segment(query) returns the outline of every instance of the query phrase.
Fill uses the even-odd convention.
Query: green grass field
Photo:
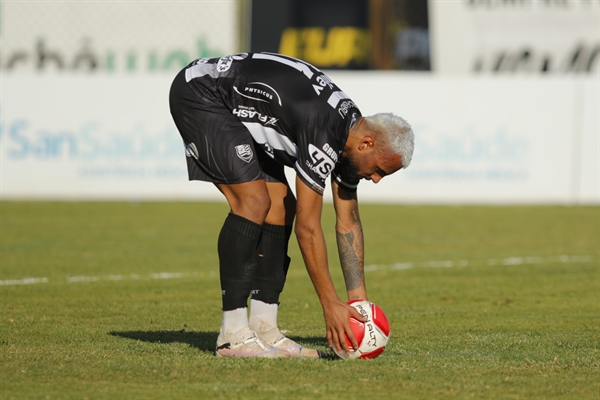
[[[0,386],[2,399],[38,398],[43,399],[156,399],[249,398],[288,399],[409,398],[598,399],[600,395],[600,296],[599,241],[600,208],[596,207],[502,207],[362,206],[361,211],[366,238],[366,275],[370,298],[385,310],[393,327],[390,345],[378,359],[365,361],[221,359],[213,355],[220,319],[220,295],[215,240],[227,212],[225,203],[1,202],[1,245]],[[294,340],[328,352],[321,309],[294,241],[291,247],[292,264],[280,309],[280,324]],[[331,271],[341,296],[344,285],[336,256],[332,205],[327,205],[323,220],[330,249]]]

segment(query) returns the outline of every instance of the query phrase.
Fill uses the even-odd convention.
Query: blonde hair
[[[414,149],[414,134],[410,125],[402,118],[391,113],[379,113],[371,116],[363,117],[367,124],[368,129],[382,135],[388,145],[390,150],[401,157],[402,163],[402,168],[407,168],[411,162]]]

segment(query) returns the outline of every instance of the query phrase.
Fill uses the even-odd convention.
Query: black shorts
[[[263,179],[268,182],[281,182],[287,184],[283,165],[275,161],[257,146],[248,130],[232,113],[219,97],[208,92],[201,96],[192,91],[185,79],[185,70],[182,70],[175,78],[171,87],[169,100],[171,113],[178,130],[183,139],[186,151],[189,180],[198,180],[226,184],[244,183]]]

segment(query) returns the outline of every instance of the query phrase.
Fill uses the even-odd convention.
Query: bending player
[[[216,352],[217,356],[254,357],[321,357],[320,352],[302,347],[282,334],[277,324],[279,297],[284,285],[290,261],[287,251],[293,224],[306,267],[323,308],[328,344],[340,350],[349,351],[343,334],[347,334],[353,346],[358,345],[349,327],[349,316],[363,320],[359,313],[338,298],[329,273],[326,245],[321,225],[321,214],[326,180],[330,175],[336,219],[337,245],[349,299],[367,299],[363,269],[364,263],[363,234],[356,193],[359,180],[366,179],[375,182],[409,165],[413,151],[413,131],[401,117],[386,113],[364,118],[355,104],[322,72],[303,61],[272,53],[245,53],[220,58],[195,60],[178,74],[171,87],[169,108],[186,147],[189,179],[213,182],[223,194],[231,207],[218,238],[223,317]],[[293,167],[296,173],[296,200],[284,173],[284,166]],[[248,297],[251,310],[248,317]]]

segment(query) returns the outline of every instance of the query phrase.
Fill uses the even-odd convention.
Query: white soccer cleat
[[[291,355],[291,357],[306,358],[323,358],[325,357],[324,353],[318,350],[306,348],[285,336],[277,329],[260,334],[266,344],[278,349],[285,351]],[[271,337],[271,340],[267,339]]]
[[[256,333],[248,328],[245,328],[235,334],[235,339],[231,340],[227,340],[220,334],[217,340],[216,356],[223,357],[250,357],[273,358],[289,358],[293,355],[282,349],[276,348],[263,342]]]

